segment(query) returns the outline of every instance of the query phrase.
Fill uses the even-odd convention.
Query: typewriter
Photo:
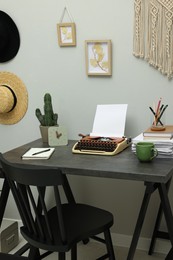
[[[115,138],[107,137],[94,137],[87,135],[81,135],[81,134],[78,136],[82,136],[81,140],[80,140],[73,146],[72,151],[73,153],[82,154],[88,154],[107,155],[115,155],[119,153],[129,146],[131,142],[131,139],[129,138],[124,137],[120,138],[120,137]]]

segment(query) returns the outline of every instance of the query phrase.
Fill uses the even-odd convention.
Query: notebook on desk
[[[26,160],[35,159],[33,160],[38,159],[49,159],[53,152],[54,152],[55,148],[30,148],[27,152],[23,154],[22,159]]]
[[[89,154],[110,155],[114,155],[122,151],[130,145],[130,139],[124,137],[125,123],[127,107],[127,104],[120,105],[98,105],[96,111],[92,132],[88,135],[82,135],[82,138],[73,146],[72,151],[73,153],[84,154]]]

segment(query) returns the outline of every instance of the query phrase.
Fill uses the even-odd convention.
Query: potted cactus
[[[58,114],[53,112],[52,102],[51,95],[48,93],[47,92],[44,96],[44,114],[42,114],[39,108],[36,108],[35,113],[35,114],[38,119],[40,123],[40,130],[42,137],[43,142],[48,142],[48,129],[49,127],[59,125],[57,124],[58,118]]]

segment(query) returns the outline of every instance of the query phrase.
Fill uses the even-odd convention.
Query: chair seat
[[[80,241],[93,236],[97,234],[102,233],[105,229],[110,228],[113,224],[113,215],[108,211],[84,204],[63,204],[62,209],[67,237],[67,241],[63,243],[60,239],[60,236],[56,236],[59,234],[59,229],[57,219],[57,211],[55,207],[51,209],[48,213],[49,218],[51,225],[51,229],[52,229],[55,242],[53,246],[51,241],[47,241],[42,243],[38,240],[36,245],[36,240],[35,236],[31,237],[30,235],[24,227],[21,227],[21,233],[25,238],[31,245],[36,246],[45,250],[55,251],[66,252],[75,244]],[[44,229],[45,235],[48,231]],[[44,223],[42,223],[42,226],[45,227]],[[45,236],[45,238],[49,236]]]

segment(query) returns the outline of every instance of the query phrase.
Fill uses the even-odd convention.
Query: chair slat
[[[30,197],[30,202],[35,215],[33,217],[33,214],[31,210],[27,213],[31,216],[31,222],[33,229],[35,233],[38,237],[41,236],[43,240],[44,238],[45,240],[45,237],[42,226],[40,218],[35,200],[30,187],[28,184],[26,187],[28,193],[29,199]]]
[[[25,204],[23,201],[22,197],[19,191],[18,192],[18,188],[15,183],[16,182],[14,182],[9,179],[9,184],[11,189],[17,205],[20,215],[22,219],[23,224],[28,227],[29,232],[32,232],[32,227],[31,229],[30,223],[28,219],[28,217],[26,213]]]
[[[57,186],[54,186],[54,191],[56,203],[57,214],[58,218],[59,227],[61,235],[62,242],[65,243],[67,238],[66,237],[65,229],[64,224],[63,216],[62,211],[61,201],[59,191]]]
[[[47,208],[43,197],[42,189],[39,188],[41,187],[37,187],[39,195],[39,199],[41,204],[44,215],[45,223],[48,231],[49,237],[50,240],[53,241],[52,230],[51,232],[50,222],[48,216]]]

